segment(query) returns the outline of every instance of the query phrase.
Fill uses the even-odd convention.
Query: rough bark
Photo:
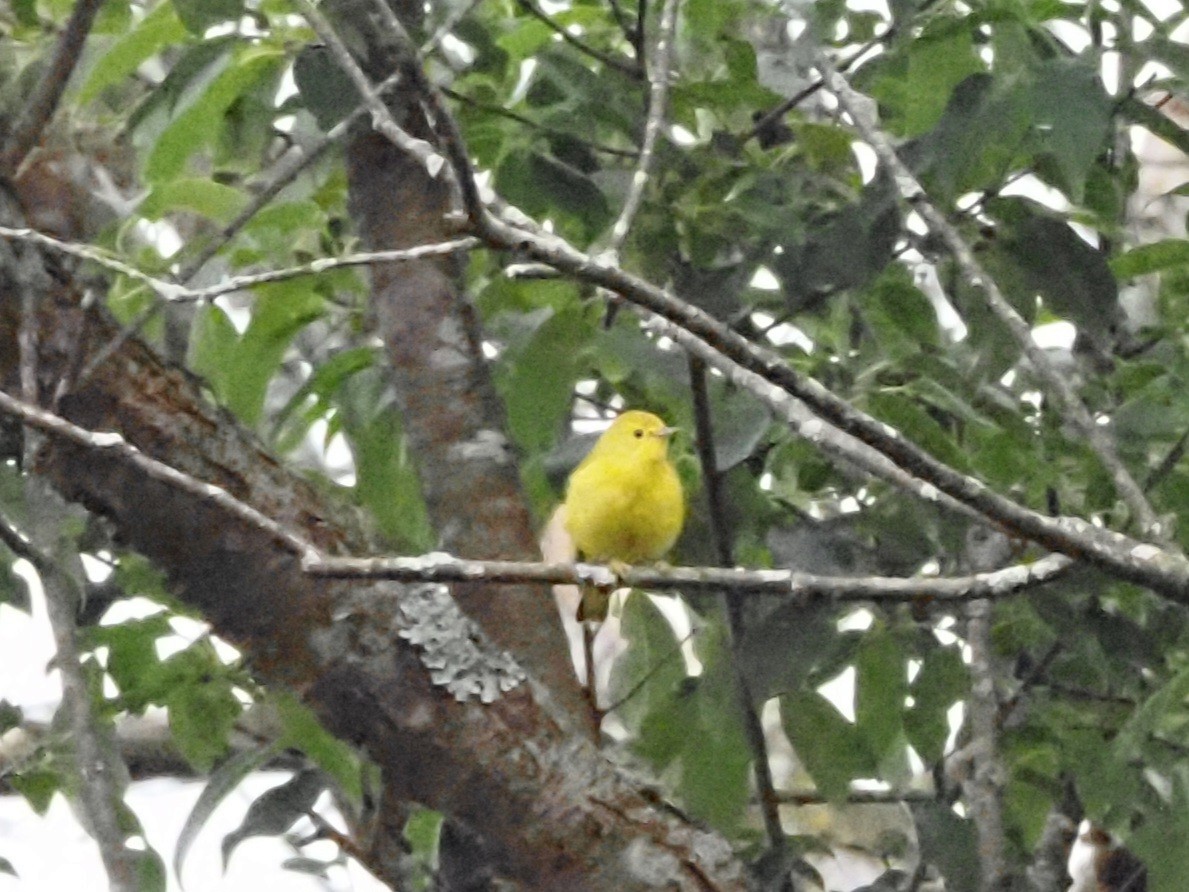
[[[564,729],[541,704],[539,689],[527,681],[485,705],[475,700],[461,702],[435,681],[422,661],[423,649],[404,639],[417,621],[415,590],[387,583],[362,585],[311,578],[274,536],[209,501],[147,476],[112,450],[89,448],[50,438],[35,468],[67,496],[111,520],[120,540],[150,557],[167,575],[177,595],[203,613],[219,634],[239,646],[263,681],[290,686],[316,711],[331,731],[363,747],[399,793],[463,821],[497,848],[501,872],[532,887],[586,889],[743,889],[742,872],[723,840],[682,821],[601,757],[589,741]],[[137,339],[131,339],[57,404],[62,415],[91,430],[118,432],[138,449],[195,477],[216,484],[331,553],[365,549],[368,542],[349,513],[271,457],[226,414],[208,404],[194,379],[162,363]],[[56,270],[58,290],[38,307],[38,375],[43,395],[116,336],[117,328],[99,309],[83,309],[66,273]],[[23,261],[0,273],[0,379],[9,394],[17,391],[16,298]]]
[[[503,412],[482,347],[482,334],[476,311],[461,288],[457,257],[375,265],[371,270],[373,318],[387,349],[404,429],[420,473],[429,516],[446,552],[480,558],[539,560],[537,533],[521,489],[516,456],[506,436]],[[352,215],[369,250],[399,249],[449,240],[457,234],[448,221],[452,200],[443,179],[431,177],[422,162],[399,150],[372,129],[361,125],[347,144],[347,168]],[[548,587],[475,584],[455,591],[456,600],[496,643],[512,652],[530,672],[545,681],[562,711],[594,736],[595,729],[571,661],[564,631]],[[372,3],[340,0],[327,5],[340,29],[357,37],[351,44],[365,46],[360,63],[376,83],[416,61],[405,57],[408,49],[390,41]],[[395,119],[413,136],[433,143],[435,136],[414,91],[398,90],[389,103]]]

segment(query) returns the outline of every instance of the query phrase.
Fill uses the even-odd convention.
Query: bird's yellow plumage
[[[681,531],[685,513],[685,498],[678,475],[668,456],[668,438],[673,432],[657,415],[633,409],[620,415],[600,438],[588,456],[576,468],[569,479],[565,501],[565,525],[579,554],[590,560],[629,563],[658,560],[671,549]],[[603,620],[606,612],[605,596],[599,604],[585,593],[578,619]]]

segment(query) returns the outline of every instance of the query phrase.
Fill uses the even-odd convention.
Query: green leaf
[[[0,699],[0,736],[13,728],[18,726],[24,721],[24,715],[21,708],[12,704],[6,699]]]
[[[278,754],[282,748],[277,742],[243,750],[219,765],[212,773],[185,821],[177,840],[173,862],[173,869],[176,876],[181,878],[183,865],[190,848],[201,830],[219,805],[245,778]]]
[[[340,790],[355,804],[362,802],[363,795],[360,759],[352,747],[330,734],[322,725],[312,711],[289,693],[281,693],[275,699],[283,730],[277,745],[302,751],[320,768],[336,782]]]
[[[411,550],[424,550],[432,546],[434,535],[426,513],[418,474],[405,443],[399,414],[392,405],[383,376],[372,370],[366,370],[347,379],[342,387],[338,415],[354,456],[356,474],[355,493],[360,502],[368,508],[384,533],[400,545]]]
[[[251,319],[242,336],[237,336],[230,320],[221,309],[209,304],[200,314],[192,334],[191,361],[196,370],[207,378],[220,400],[250,426],[256,425],[261,418],[267,388],[294,337],[311,322],[322,317],[326,302],[309,281],[295,280],[257,287]]]
[[[855,664],[856,672],[855,707],[856,727],[871,753],[879,760],[902,744],[903,716],[908,689],[905,654],[900,644],[892,634],[874,627],[862,639]]]
[[[682,802],[694,814],[725,832],[735,831],[748,799],[748,780],[751,757],[742,728],[735,687],[727,660],[722,633],[715,625],[699,629],[696,648],[704,669],[700,676],[685,679],[667,697],[661,698],[644,718],[634,745],[636,752],[659,767],[668,766],[668,773],[676,779],[676,790]]]
[[[715,432],[715,466],[718,473],[725,473],[751,457],[768,433],[771,422],[771,414],[767,407],[748,391],[724,384],[719,377],[710,378],[711,404],[711,416]]]
[[[245,0],[171,0],[179,18],[192,33],[202,38],[209,27],[240,18],[245,12]]]
[[[875,760],[857,727],[851,723],[820,693],[813,691],[794,691],[780,697],[782,726],[797,755],[812,778],[819,793],[829,800],[842,800],[849,790],[851,781],[857,778],[873,776],[875,769]]]
[[[328,131],[353,112],[360,102],[359,92],[349,77],[335,61],[327,48],[323,46],[307,46],[302,49],[295,60],[293,71],[294,79],[306,108],[311,112],[322,130]]]
[[[922,861],[936,865],[944,879],[947,892],[976,892],[980,889],[979,860],[976,833],[972,821],[961,819],[951,808],[940,802],[914,802],[909,804],[916,826]]]
[[[77,101],[81,105],[91,102],[105,89],[132,75],[140,65],[169,45],[180,42],[186,37],[186,29],[175,14],[171,3],[160,3],[147,14],[137,25],[122,36],[96,61],[79,90]]]
[[[19,876],[12,864],[7,858],[0,857],[0,873],[7,874],[15,877]]]
[[[1089,171],[1105,147],[1106,140],[1111,132],[1114,103],[1103,87],[1097,65],[1080,59],[1054,58],[1041,65],[1034,74],[1034,85],[1031,91],[1031,121],[1038,150],[1052,155],[1062,175],[1066,191],[1074,201],[1081,201]]]
[[[903,358],[919,354],[923,345],[940,346],[940,334],[936,312],[929,300],[913,282],[910,274],[903,266],[896,264],[889,267],[866,291],[863,302],[864,314],[875,330],[876,336],[894,358]]]
[[[26,579],[13,571],[13,559],[5,548],[0,555],[0,604],[7,604],[12,607],[27,613],[31,611],[30,588]]]
[[[223,679],[206,680],[189,679],[186,683],[176,684],[165,694],[172,737],[183,757],[199,771],[209,771],[215,762],[227,752],[229,735],[244,708]]]
[[[1118,278],[1126,279],[1189,265],[1189,240],[1172,238],[1140,245],[1117,256],[1110,261],[1111,268]]]
[[[625,600],[620,620],[620,633],[629,645],[624,653],[614,661],[609,679],[608,701],[615,706],[615,712],[630,731],[637,732],[643,719],[659,702],[669,697],[686,676],[685,664],[675,632],[650,597],[633,589]]]
[[[969,673],[957,647],[937,647],[926,652],[910,688],[913,704],[904,714],[904,729],[909,742],[927,765],[937,764],[944,755],[944,747],[950,732],[948,713],[952,706],[966,697],[969,691]]]
[[[40,816],[45,815],[55,794],[63,788],[63,778],[59,772],[42,767],[32,767],[9,775],[7,779],[14,791],[23,796],[33,811]]]
[[[220,223],[229,223],[247,203],[247,196],[239,190],[208,179],[195,177],[184,177],[157,184],[140,204],[138,210],[146,219],[157,220],[169,213],[179,210],[192,211]]]
[[[1069,319],[1081,330],[1105,343],[1121,318],[1116,280],[1102,253],[1091,246],[1075,232],[1065,219],[1052,215],[1027,199],[995,199],[988,203],[988,212],[1002,222],[996,253],[1001,263],[1013,265],[1018,272],[1023,293],[1017,294],[1016,300],[1024,302],[1037,292],[1054,313]],[[999,284],[1008,288],[1014,283],[1007,281]]]
[[[88,631],[95,646],[104,645],[108,650],[106,669],[119,690],[119,700],[121,707],[134,714],[142,713],[149,705],[164,703],[172,675],[164,669],[158,655],[157,644],[159,639],[173,633],[166,613],[162,612],[142,619],[130,620],[114,625],[93,627]]]
[[[252,803],[239,827],[224,837],[221,847],[224,871],[234,850],[243,840],[256,836],[278,836],[285,832],[298,820],[305,817],[319,796],[326,788],[325,778],[319,770],[304,770],[297,773],[286,782],[265,792]]]
[[[237,99],[264,79],[276,75],[285,59],[282,49],[263,46],[256,46],[231,59],[225,68],[172,121],[159,135],[145,163],[144,176],[149,183],[157,183],[177,177],[192,154],[213,144],[223,130],[224,115]]]
[[[973,48],[970,30],[961,30],[948,35],[941,39],[922,38],[913,44],[908,64],[908,76],[902,88],[905,101],[904,118],[900,135],[915,136],[925,132],[935,125],[942,115],[953,89],[969,75],[983,71],[985,66]]]
[[[565,233],[585,243],[604,230],[611,221],[612,212],[606,198],[594,181],[580,171],[538,151],[509,152],[495,172],[495,188],[511,202],[531,215],[558,219]]]
[[[951,433],[944,428],[930,412],[908,393],[898,390],[883,390],[868,394],[867,401],[871,413],[896,428],[901,434],[952,466],[964,471],[969,471],[969,459],[955,442]]]
[[[514,346],[501,357],[498,381],[506,406],[510,432],[517,443],[529,453],[545,451],[555,442],[568,417],[574,386],[584,368],[580,356],[593,335],[593,326],[581,305],[571,302],[566,309],[555,312],[545,311],[537,316],[539,323],[524,343]]]

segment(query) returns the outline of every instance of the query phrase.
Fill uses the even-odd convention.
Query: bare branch
[[[667,331],[683,348],[696,350],[719,369],[736,364],[765,382],[748,389],[768,405],[786,408],[785,394],[802,401],[819,416],[800,422],[795,429],[802,436],[818,445],[828,422],[879,452],[901,468],[925,483],[917,490],[926,500],[939,503],[942,493],[960,501],[995,523],[1050,550],[1090,562],[1115,576],[1147,586],[1176,600],[1189,599],[1189,562],[1180,554],[1104,530],[1076,518],[1053,518],[1026,508],[992,490],[982,482],[943,463],[892,428],[853,407],[814,379],[802,375],[776,352],[753,343],[698,308],[616,266],[600,262],[556,236],[520,226],[525,215],[510,208],[503,215],[515,221],[485,216],[480,235],[493,248],[516,251],[576,279],[603,287],[673,324]]]
[[[618,71],[634,79],[640,79],[643,73],[642,68],[590,46],[576,37],[543,12],[530,0],[518,0],[518,4],[527,12],[558,34],[560,38],[582,53],[610,68]]]
[[[959,602],[974,598],[1002,598],[1054,579],[1071,565],[1063,556],[1050,555],[1034,563],[961,577],[921,577],[903,578],[824,576],[789,570],[755,570],[708,567],[630,567],[617,574],[610,566],[591,564],[463,560],[441,552],[412,557],[336,558],[309,554],[303,566],[309,574],[320,577],[456,583],[479,582],[533,583],[556,585],[589,585],[604,588],[630,587],[651,590],[679,590],[687,592],[716,592],[727,590],[741,594],[784,595],[844,602],[859,601],[918,601]]]
[[[399,148],[421,162],[432,177],[445,176],[453,189],[458,190],[460,203],[466,205],[461,192],[462,187],[453,169],[439,150],[427,141],[413,136],[398,124],[377,94],[375,89],[335,30],[310,0],[296,0],[299,10],[331,52],[339,66],[353,82],[372,114],[372,125]]]
[[[104,0],[77,0],[62,32],[44,74],[23,106],[19,116],[9,131],[0,151],[0,171],[13,176],[37,143],[55,111],[68,82],[82,54],[82,48]]]
[[[271,536],[278,544],[308,560],[316,560],[319,554],[313,545],[220,487],[197,479],[145,454],[129,443],[119,433],[95,432],[84,429],[55,414],[20,400],[0,390],[0,413],[18,419],[24,424],[54,438],[67,441],[90,450],[114,454],[150,477],[205,500]]]
[[[977,835],[982,889],[999,889],[1006,875],[1006,842],[1001,794],[1007,780],[1000,761],[998,734],[999,703],[995,688],[996,673],[992,660],[991,621],[991,603],[984,599],[975,599],[968,606],[967,639],[970,649],[971,690],[968,699],[971,741],[968,747],[971,761],[971,775],[963,785],[963,792]]]
[[[54,667],[59,671],[62,687],[62,712],[73,750],[73,765],[79,779],[74,797],[88,832],[96,842],[111,889],[115,892],[131,892],[141,887],[136,881],[136,862],[146,854],[129,849],[120,821],[124,787],[128,780],[127,770],[114,749],[107,745],[105,730],[92,705],[90,683],[83,665],[77,635],[76,611],[81,595],[76,582],[51,554],[34,544],[30,537],[17,530],[7,518],[0,516],[0,538],[16,554],[30,561],[37,570],[42,584],[48,617],[55,645]],[[38,492],[34,513],[51,513],[63,505],[53,492]]]
[[[647,113],[641,150],[636,171],[633,175],[628,194],[620,213],[611,230],[608,249],[611,256],[616,256],[626,239],[635,216],[642,202],[644,191],[647,185],[658,139],[664,122],[670,79],[670,60],[676,29],[680,0],[665,0],[660,22],[649,78],[650,87]],[[524,5],[529,0],[520,0]]]
[[[958,232],[932,202],[915,176],[899,158],[889,140],[877,127],[865,109],[867,101],[851,87],[823,53],[818,59],[830,89],[851,118],[863,139],[870,144],[882,164],[890,171],[903,198],[945,242],[966,280],[981,291],[989,308],[1010,331],[1049,392],[1056,398],[1083,438],[1088,442],[1111,477],[1117,491],[1138,521],[1142,533],[1169,547],[1170,536],[1139,486],[1119,457],[1109,434],[1093,417],[1067,378],[1059,372],[1033,338],[1030,326],[1015,310]]]
[[[770,851],[783,854],[787,846],[772,774],[766,737],[757,705],[742,665],[741,647],[745,629],[745,623],[741,601],[731,589],[719,591],[719,599],[727,624],[731,654],[731,671],[747,740],[752,753],[753,774]],[[697,449],[706,491],[709,523],[718,561],[724,568],[734,565],[733,538],[726,526],[722,481],[716,462],[715,434],[711,413],[705,363],[692,354],[688,359],[695,417]]]
[[[135,268],[106,252],[88,245],[60,240],[35,230],[0,227],[0,237],[35,243],[64,254],[91,261],[146,285],[165,300],[185,302],[209,301],[222,295],[257,286],[321,273],[340,268],[395,262],[405,262],[466,251],[478,246],[480,241],[472,236],[441,243],[398,250],[354,253],[338,257],[321,258],[302,265],[229,278],[215,285],[199,288],[190,288],[149,274]]]

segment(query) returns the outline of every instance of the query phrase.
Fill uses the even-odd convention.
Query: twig
[[[642,68],[633,65],[619,58],[590,46],[573,35],[566,29],[557,23],[529,0],[518,0],[518,4],[527,12],[540,21],[556,33],[565,41],[581,52],[608,67],[621,72],[634,79],[640,79],[642,75]]]
[[[1095,526],[1078,518],[1054,518],[1018,505],[976,479],[956,471],[904,437],[892,427],[861,412],[814,379],[804,376],[774,351],[752,343],[700,309],[614,265],[605,264],[574,248],[559,237],[520,227],[521,214],[513,209],[503,213],[517,222],[487,216],[479,234],[494,249],[517,251],[529,258],[551,266],[570,277],[611,290],[673,324],[663,331],[687,351],[696,352],[711,365],[739,381],[747,381],[747,389],[783,416],[790,410],[786,395],[802,401],[818,416],[795,421],[796,432],[817,446],[828,437],[830,424],[867,445],[919,480],[911,490],[927,501],[941,503],[943,493],[1019,536],[1104,569],[1115,576],[1146,586],[1176,600],[1189,600],[1189,563],[1182,555]],[[755,376],[736,374],[740,369]]]
[[[841,800],[847,804],[899,804],[907,802],[936,802],[938,798],[936,792],[921,790],[851,790]],[[800,805],[833,804],[839,800],[827,798],[815,791],[782,791],[777,793],[777,799],[781,804]]]
[[[989,308],[1010,331],[1049,392],[1055,397],[1110,475],[1117,491],[1138,522],[1142,533],[1171,548],[1169,532],[1154,511],[1140,487],[1120,459],[1109,434],[1097,423],[1068,380],[1056,368],[1033,338],[1030,327],[1003,295],[997,284],[978,261],[962,237],[930,200],[916,177],[899,158],[889,140],[876,126],[864,108],[865,101],[836,69],[825,54],[819,56],[819,62],[830,90],[851,118],[855,127],[893,177],[903,198],[947,245],[965,279],[972,285],[980,289]]]
[[[176,302],[198,302],[212,300],[222,295],[265,284],[319,274],[339,268],[409,261],[461,252],[479,246],[480,241],[472,236],[441,243],[417,246],[406,249],[349,254],[339,257],[325,257],[297,266],[232,277],[217,284],[200,288],[192,288],[150,275],[127,264],[112,255],[88,245],[62,241],[35,230],[0,227],[0,238],[32,242],[64,254],[91,261],[144,284],[165,300]]]
[[[14,176],[29,153],[37,145],[46,126],[52,118],[69,80],[82,54],[82,49],[103,0],[77,0],[69,18],[60,35],[44,74],[23,106],[17,119],[9,131],[0,151],[0,172]]]
[[[760,570],[708,567],[630,567],[619,573],[604,565],[581,563],[551,563],[508,561],[472,561],[437,552],[414,557],[341,558],[312,555],[305,560],[304,570],[319,577],[455,583],[536,583],[550,585],[590,585],[602,588],[623,587],[712,593],[726,589],[743,594],[782,595],[839,602],[876,601],[939,603],[960,602],[974,598],[1002,598],[1050,581],[1069,567],[1069,560],[1052,554],[1034,563],[960,577],[857,577],[808,574],[792,570]]]
[[[445,96],[473,108],[512,120],[542,133],[572,140],[596,152],[629,159],[637,159],[640,153],[632,149],[624,149],[591,141],[567,130],[547,125],[500,105],[485,102],[447,87],[443,87],[442,91]]]
[[[141,887],[136,881],[136,863],[143,854],[129,849],[119,820],[127,769],[101,740],[102,729],[91,702],[91,688],[82,662],[77,636],[75,613],[81,595],[73,579],[53,558],[15,528],[7,518],[0,516],[0,536],[11,550],[34,565],[41,580],[55,648],[54,667],[58,670],[62,687],[61,709],[73,752],[73,763],[79,782],[73,798],[85,818],[86,829],[96,842],[111,889],[115,892],[133,892]],[[36,510],[44,511],[57,501],[41,502]]]
[[[0,390],[0,413],[18,419],[25,425],[57,439],[64,440],[98,453],[106,453],[125,463],[132,465],[150,477],[210,503],[268,534],[281,546],[306,560],[317,561],[319,554],[313,545],[217,485],[201,481],[143,453],[117,433],[93,432],[80,427],[60,416],[18,399]]]
[[[149,477],[208,502],[270,535],[280,546],[300,557],[306,573],[327,578],[358,578],[435,582],[491,582],[589,585],[697,591],[736,590],[740,592],[826,598],[839,601],[873,601],[959,602],[972,598],[1002,598],[1046,582],[1065,571],[1070,562],[1054,554],[1036,562],[963,577],[933,578],[831,577],[786,570],[748,570],[733,568],[629,568],[620,575],[604,565],[505,561],[471,561],[436,552],[417,557],[340,558],[324,557],[314,545],[218,486],[197,479],[141,452],[118,434],[89,431],[53,413],[27,403],[0,391],[0,413],[21,420],[25,425],[90,450],[107,453],[145,473]]]
[[[764,728],[747,679],[742,670],[744,619],[741,600],[732,590],[723,589],[718,596],[727,624],[731,654],[731,671],[746,736],[752,755],[754,777],[770,851],[779,855],[787,850],[787,841],[780,817]],[[729,567],[735,563],[729,532],[726,528],[721,476],[718,471],[705,363],[691,354],[689,364],[697,436],[696,441],[707,496],[709,523],[718,561],[722,566]],[[667,0],[666,15],[671,1]]]
[[[1006,872],[1004,823],[1001,797],[1005,776],[999,758],[997,721],[1000,708],[995,689],[995,676],[991,651],[991,603],[983,599],[975,599],[968,606],[967,639],[970,649],[971,692],[968,701],[968,707],[971,732],[971,776],[963,786],[967,807],[977,833],[981,880],[980,889],[999,889]]]
[[[335,30],[310,0],[295,0],[298,9],[332,54],[339,66],[352,81],[359,92],[364,98],[372,117],[372,125],[396,146],[422,163],[432,178],[444,175],[451,188],[457,193],[461,188],[453,168],[437,148],[425,140],[415,137],[400,127],[377,94],[373,86]],[[459,194],[460,203],[465,203]]]
[[[404,26],[386,0],[375,0],[375,6],[389,31],[396,39],[404,55],[405,73],[414,91],[429,113],[430,123],[442,149],[450,162],[466,218],[474,227],[487,212],[485,204],[481,198],[473,169],[460,128],[445,102],[441,91],[425,74],[417,48]],[[391,118],[390,112],[384,107],[384,114]],[[367,82],[361,70],[358,74]]]
[[[653,60],[648,75],[650,85],[647,114],[639,159],[621,212],[612,228],[607,249],[612,257],[617,256],[628,235],[635,216],[641,204],[655,154],[655,149],[665,118],[670,78],[670,61],[675,36],[680,0],[665,0],[659,25]]]
[[[747,142],[756,137],[763,131],[777,122],[786,114],[806,99],[818,92],[825,86],[825,78],[819,78],[780,103],[755,121],[752,127],[741,136],[742,142]],[[872,49],[888,39],[892,34],[894,29],[890,29],[883,34],[870,40],[853,53],[850,57],[838,65],[838,70],[845,72]]]

